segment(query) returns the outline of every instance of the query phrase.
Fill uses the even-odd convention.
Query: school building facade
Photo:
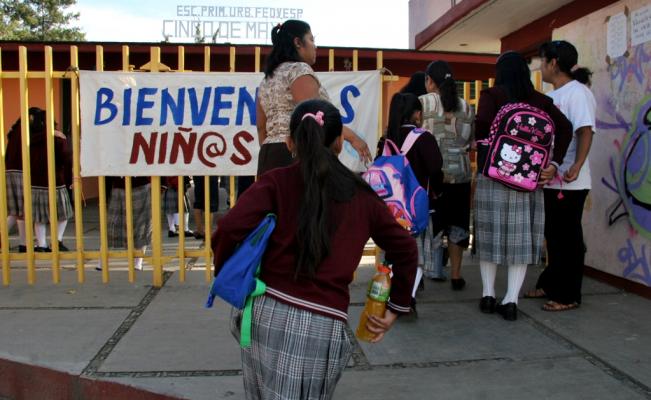
[[[588,272],[649,296],[651,284],[651,157],[651,142],[648,134],[651,127],[651,0],[553,0],[543,1],[493,0],[409,0],[410,45],[417,50],[465,51],[496,55],[509,49],[520,52],[531,61],[531,71],[539,70],[538,47],[548,40],[567,40],[575,45],[579,54],[579,64],[593,70],[592,89],[597,101],[597,124],[589,158],[592,177],[592,188],[584,210],[583,224],[587,253]]]

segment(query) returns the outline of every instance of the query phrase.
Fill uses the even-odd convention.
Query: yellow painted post
[[[356,48],[354,51],[353,49],[352,62],[352,67],[353,71],[358,71],[358,51]]]
[[[483,86],[483,82],[480,80],[475,80],[474,95],[474,100],[476,105],[478,105],[479,100],[481,91]]]
[[[230,204],[230,208],[234,207],[237,198],[236,194],[235,185],[235,176],[231,175],[229,178],[229,184]],[[229,68],[229,72],[234,73],[236,68],[236,48],[232,46],[230,48]]]
[[[494,86],[495,80],[494,78],[489,78],[488,82],[488,86],[491,88]]]
[[[127,242],[128,279],[131,283],[135,282],[134,253],[134,228],[133,224],[132,181],[130,176],[125,176],[125,208],[126,220]],[[125,73],[130,71],[129,59],[130,55],[129,47],[123,44],[122,49],[122,69]]]
[[[46,122],[47,134],[46,138],[47,150],[48,192],[50,221],[50,225],[52,273],[53,283],[60,283],[60,262],[59,258],[57,205],[56,186],[55,160],[54,103],[53,69],[52,46],[45,46],[45,90],[46,112]]]
[[[107,197],[106,193],[105,176],[98,176],[98,183],[99,209],[100,237],[100,258],[102,266],[102,283],[109,283],[109,259],[108,248],[107,225],[107,205],[106,201]],[[96,48],[96,71],[104,71],[103,47],[99,44]],[[130,202],[130,198],[126,198],[126,202]]]
[[[27,54],[27,50],[25,46],[19,46],[19,65],[20,99],[21,131],[23,181],[23,189],[24,213],[26,244],[27,262],[27,276],[29,284],[35,284],[35,279],[34,244],[32,206],[31,177],[30,152],[30,143],[29,118],[28,111],[29,105],[27,72],[28,74]]]
[[[542,81],[542,75],[540,70],[537,70],[533,72],[533,78],[534,88],[538,91],[542,91],[543,82]]]
[[[261,70],[261,48],[258,46],[256,46],[255,49],[255,55],[254,62],[255,72],[260,72]]]
[[[5,286],[10,284],[11,280],[10,271],[10,257],[9,253],[10,249],[9,243],[7,219],[6,183],[5,166],[6,145],[4,131],[4,113],[1,111],[4,110],[3,98],[2,69],[1,49],[0,49],[0,219],[0,225],[2,228],[0,234],[2,257],[2,269],[3,283]]]
[[[161,287],[163,283],[162,247],[161,204],[161,180],[160,176],[151,176],[152,205],[152,222],[153,227],[152,242],[152,260],[154,272],[153,275],[153,287]],[[160,69],[160,47],[151,47],[150,52],[150,63],[151,67],[150,72],[158,72]]]
[[[470,90],[470,83],[468,82],[464,82],[463,85],[463,97],[465,101],[469,104],[473,104],[471,99]]]
[[[210,282],[212,277],[211,268],[212,263],[211,244],[211,223],[210,200],[210,176],[204,176],[204,231],[205,239],[204,243],[205,259],[205,276],[206,282]],[[211,55],[209,46],[204,46],[204,72],[210,72],[210,59]]]
[[[328,71],[332,72],[335,69],[334,64],[335,59],[334,54],[334,49],[329,49],[328,56]]]
[[[179,223],[179,228],[180,232],[179,239],[179,249],[178,253],[179,261],[179,278],[180,282],[184,282],[186,278],[185,261],[185,232],[187,228],[185,225],[184,210],[185,201],[184,198],[184,186],[183,177],[179,176],[178,187]],[[184,46],[178,46],[178,65],[177,69],[179,72],[183,72],[185,63],[184,50]],[[185,210],[185,211],[189,212],[189,210]]]
[[[84,258],[83,225],[82,192],[82,183],[80,175],[80,113],[79,90],[79,82],[78,75],[74,72],[78,70],[78,46],[70,46],[70,64],[73,71],[70,76],[71,82],[71,121],[72,135],[73,157],[73,187],[74,201],[75,229],[77,272],[78,283],[83,283],[85,279]]]
[[[378,140],[381,138],[383,130],[383,91],[384,83],[382,75],[380,78],[380,83],[378,103],[378,133],[377,131]],[[381,71],[383,67],[383,53],[381,50],[376,52],[376,66],[377,70]],[[383,260],[380,260],[381,250],[376,244],[375,249],[375,264],[377,265]]]

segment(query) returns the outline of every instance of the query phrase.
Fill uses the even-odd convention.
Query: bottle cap
[[[391,270],[386,264],[379,264],[377,267],[378,272],[386,274],[388,274],[392,271]]]

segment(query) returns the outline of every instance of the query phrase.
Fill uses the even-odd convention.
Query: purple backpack
[[[545,111],[525,103],[510,103],[501,107],[493,121],[490,130],[489,139],[477,142],[489,148],[483,171],[484,175],[511,188],[522,191],[532,191],[536,190],[541,171],[547,166],[551,155],[553,145],[555,128],[553,121]]]
[[[427,131],[417,128],[411,131],[405,139],[400,151],[392,140],[386,139],[382,156],[378,157],[362,176],[363,178],[387,205],[390,211],[399,223],[414,235],[420,234],[427,228],[429,215],[429,202],[427,192],[419,183],[407,159],[406,155],[421,134],[431,134]]]

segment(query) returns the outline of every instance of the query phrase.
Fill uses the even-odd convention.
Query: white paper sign
[[[627,18],[624,12],[611,16],[607,25],[607,55],[613,58],[622,56],[626,52],[627,46]]]
[[[257,88],[264,76],[260,73],[137,73],[80,71],[81,130],[81,176],[158,176],[221,175],[256,175],[259,149],[256,127],[255,102]],[[365,140],[372,152],[376,147],[381,77],[378,71],[359,72],[334,72],[317,74],[335,106],[339,107],[343,122]],[[340,156],[343,163],[356,172],[366,170],[355,151],[347,142]]]
[[[639,9],[632,12],[631,17],[631,43],[633,47],[651,40],[651,5]]]

